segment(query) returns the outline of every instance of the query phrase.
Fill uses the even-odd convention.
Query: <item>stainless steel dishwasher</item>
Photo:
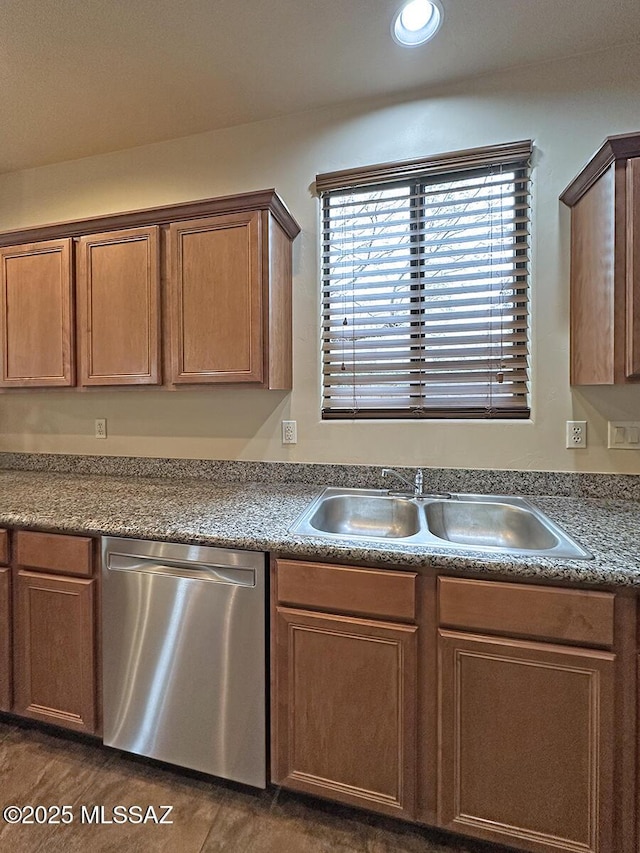
[[[104,744],[261,788],[266,787],[266,753],[265,554],[122,538],[103,537],[102,546]]]

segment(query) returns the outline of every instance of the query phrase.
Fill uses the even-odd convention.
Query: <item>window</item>
[[[322,203],[323,418],[529,418],[528,389],[529,167],[532,143],[528,141],[358,170],[319,175],[315,181]]]

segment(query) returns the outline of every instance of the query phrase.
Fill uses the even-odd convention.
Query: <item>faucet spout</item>
[[[426,498],[449,499],[455,496],[448,492],[425,492],[424,487],[424,474],[421,468],[417,468],[413,481],[408,478],[397,470],[390,468],[382,468],[382,477],[385,478],[390,475],[395,477],[407,486],[411,495],[415,498]],[[402,492],[402,494],[407,494],[407,492]]]
[[[417,469],[414,479],[412,481],[396,470],[391,468],[383,468],[382,473],[383,478],[391,475],[395,477],[411,489],[414,497],[420,497],[424,494],[423,489],[424,476],[423,475],[422,469]]]

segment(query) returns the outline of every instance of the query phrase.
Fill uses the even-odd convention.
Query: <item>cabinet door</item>
[[[91,732],[96,731],[96,686],[94,581],[80,578],[64,578],[19,571],[15,576],[14,619],[14,713],[80,731]]]
[[[440,666],[439,724],[440,734],[439,823],[448,829],[532,851],[594,851],[612,853],[613,680],[614,656],[610,653],[441,631],[439,642]]]
[[[19,246],[0,248],[0,328],[2,340],[2,371],[0,385],[7,387],[34,386],[69,386],[74,384],[72,277],[72,255],[70,239],[58,240]]]
[[[288,788],[398,816],[413,817],[415,808],[416,682],[416,627],[346,617],[322,615],[278,608],[274,640],[276,673],[274,710],[273,781]]]
[[[7,568],[0,568],[0,710],[8,712],[11,708],[11,651],[10,592],[11,570]]]
[[[84,386],[158,384],[161,380],[159,339],[160,295],[159,260],[159,227],[147,227],[81,237],[78,246],[78,271],[77,292],[79,319],[80,382]]]
[[[627,191],[626,204],[627,222],[626,237],[627,241],[626,274],[626,378],[636,380],[640,378],[640,158],[636,157],[627,161]]]
[[[263,346],[261,220],[259,212],[248,212],[177,223],[170,226],[170,270],[169,293],[171,317],[171,348],[172,382],[177,383],[212,383],[263,382]]]

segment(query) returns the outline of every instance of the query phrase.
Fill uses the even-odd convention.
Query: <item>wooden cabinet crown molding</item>
[[[247,193],[180,203],[88,218],[79,220],[55,223],[9,231],[0,232],[0,247],[14,245],[26,242],[57,239],[61,237],[76,237],[113,230],[152,225],[160,225],[208,216],[263,210],[269,211],[290,239],[294,239],[300,231],[300,227],[274,188]]]
[[[621,134],[607,137],[602,145],[572,182],[566,188],[560,196],[560,200],[570,207],[574,206],[590,188],[604,173],[613,162],[621,161],[640,156],[640,132],[628,134]]]

